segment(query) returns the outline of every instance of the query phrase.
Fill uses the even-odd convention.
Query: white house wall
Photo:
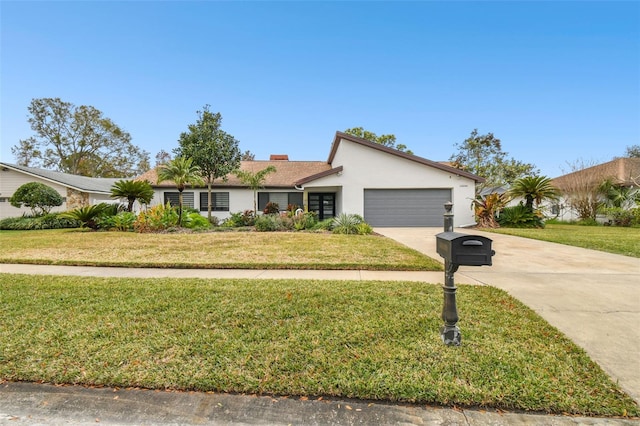
[[[18,217],[24,214],[31,215],[31,208],[25,207],[17,208],[11,205],[8,199],[12,196],[19,187],[27,183],[34,182],[42,183],[54,189],[66,200],[67,190],[65,186],[43,179],[6,168],[0,171],[0,219],[11,217]],[[55,207],[50,210],[53,212],[59,212],[66,211],[66,201],[61,206]]]
[[[243,212],[246,210],[253,210],[254,200],[252,190],[242,189],[214,188],[212,192],[229,192],[229,211],[212,211],[212,216],[218,217],[221,221],[230,217],[232,213]],[[165,187],[161,188],[154,188],[154,196],[149,206],[152,207],[164,203],[164,192],[177,192],[177,188]],[[194,193],[194,208],[200,210],[200,193],[208,193],[207,188],[186,188],[183,192],[190,192]],[[207,211],[200,211],[202,216],[207,216]],[[292,192],[290,190],[282,192]]]
[[[475,224],[474,216],[471,206],[475,193],[475,184],[474,180],[393,155],[355,143],[343,139],[338,148],[332,162],[333,167],[343,166],[343,173],[329,176],[313,182],[313,186],[319,185],[326,186],[342,186],[342,205],[341,212],[364,215],[364,189],[391,189],[402,188],[429,189],[434,188],[451,190],[452,196],[454,219],[454,226],[467,226]],[[309,192],[315,191],[310,183],[306,188]]]

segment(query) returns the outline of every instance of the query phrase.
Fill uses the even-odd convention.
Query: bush
[[[517,206],[507,207],[502,210],[498,218],[498,222],[502,227],[525,228],[543,228],[544,226],[541,215],[534,211],[532,211],[524,205],[515,205]]]
[[[99,217],[96,221],[99,229],[119,231],[130,231],[134,230],[134,224],[137,218],[135,213],[124,211],[113,215],[104,214]]]
[[[30,216],[26,216],[9,218],[0,221],[0,230],[31,230],[54,229],[77,228],[81,226],[81,223],[77,220],[65,217],[58,213],[47,214],[47,215],[34,217]]]
[[[110,204],[103,203],[81,207],[61,214],[63,217],[76,220],[80,222],[82,227],[87,227],[94,230],[98,229],[98,220],[101,215],[113,208]]]
[[[134,224],[134,230],[141,233],[163,231],[178,226],[178,219],[179,219],[177,211],[171,207],[170,202],[165,205],[161,204],[153,207],[146,211],[141,212],[138,216]]]
[[[634,220],[634,212],[631,210],[626,210],[620,207],[611,207],[602,209],[602,213],[610,219],[613,225],[618,226],[626,227],[630,227]]]
[[[37,182],[32,182],[21,185],[9,200],[12,206],[20,208],[23,204],[31,209],[34,216],[48,214],[52,207],[62,206],[63,202],[63,198],[56,190],[44,184]]]
[[[231,213],[231,216],[223,221],[222,226],[229,227],[235,227],[252,226],[255,224],[256,218],[254,212],[251,210],[246,210],[242,212]]]
[[[280,212],[278,203],[272,202],[268,202],[265,207],[263,211],[264,215],[276,214]]]
[[[322,221],[317,222],[312,228],[313,230],[324,231],[332,231],[334,225],[334,221],[331,217],[330,219],[326,219]]]
[[[343,213],[333,219],[332,233],[337,234],[358,234],[362,235],[371,233],[372,229],[370,225],[368,225],[360,215]]]
[[[270,232],[277,231],[282,229],[282,223],[279,215],[270,214],[268,215],[262,215],[257,218],[255,222],[255,227],[256,231],[263,232]]]
[[[293,224],[293,229],[300,231],[301,230],[306,230],[313,229],[316,225],[318,221],[317,218],[317,214],[313,212],[306,212],[298,215],[294,215],[291,217]]]
[[[205,230],[210,228],[211,226],[207,218],[203,216],[198,212],[188,212],[183,215],[183,226],[190,229]]]

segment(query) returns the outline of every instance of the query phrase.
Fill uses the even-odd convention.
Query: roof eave
[[[333,142],[327,163],[332,164],[340,142],[343,139],[380,151],[399,157],[438,169],[459,176],[471,179],[478,183],[483,183],[486,179],[471,173],[411,154],[376,143],[343,132],[337,131]]]

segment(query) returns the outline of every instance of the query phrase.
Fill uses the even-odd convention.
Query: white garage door
[[[435,227],[443,225],[444,204],[451,200],[451,189],[364,189],[364,218],[370,225],[381,227]]]

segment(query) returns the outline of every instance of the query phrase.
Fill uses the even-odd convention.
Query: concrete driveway
[[[493,240],[493,249],[497,252],[493,259],[493,266],[473,267],[460,267],[455,276],[456,283],[488,284],[505,290],[535,311],[580,346],[629,394],[640,404],[640,259],[552,243],[467,229],[455,229],[456,232],[482,235]],[[442,260],[436,252],[435,236],[443,228],[376,228],[375,231],[437,259]]]

